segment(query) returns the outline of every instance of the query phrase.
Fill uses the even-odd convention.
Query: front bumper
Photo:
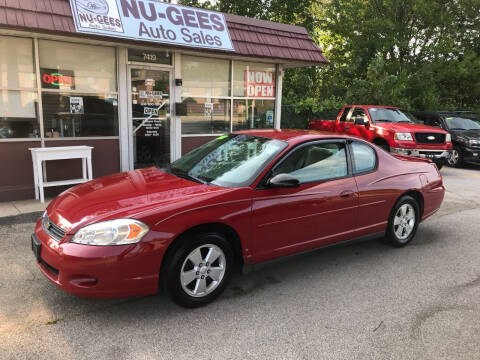
[[[462,150],[463,160],[467,162],[469,162],[480,163],[480,148],[474,148],[464,147]]]
[[[32,247],[39,267],[42,272],[52,283],[66,291],[78,296],[103,298],[136,296],[152,294],[158,292],[159,274],[159,267],[164,253],[163,249],[156,248],[151,243],[141,242],[137,244],[113,246],[91,246],[53,240],[43,229],[39,221],[32,236]]]
[[[417,149],[395,148],[391,148],[390,151],[397,154],[411,156],[426,158],[433,159],[438,159],[438,160],[442,159],[446,160],[450,155],[450,150],[443,150],[421,149]]]

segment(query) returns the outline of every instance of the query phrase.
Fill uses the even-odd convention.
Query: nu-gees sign
[[[70,0],[75,26],[77,32],[110,36],[115,37],[170,44],[232,51],[234,50],[223,14],[199,9],[175,5],[154,0]]]

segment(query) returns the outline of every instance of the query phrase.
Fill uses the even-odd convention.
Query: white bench
[[[34,148],[30,148],[32,156],[35,192],[35,199],[40,199],[41,203],[44,203],[44,188],[47,187],[68,185],[82,183],[92,180],[92,170],[91,155],[93,147],[87,146],[69,146],[67,147],[56,147]],[[47,181],[47,175],[42,165],[43,161],[53,160],[78,159],[78,158],[82,159],[82,178],[59,181]]]

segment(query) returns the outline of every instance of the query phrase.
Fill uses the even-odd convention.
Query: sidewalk
[[[48,205],[51,200],[47,198],[43,204],[39,201],[34,199],[30,199],[28,200],[22,200],[7,202],[0,202],[0,218],[21,215],[31,213],[39,212],[43,212]]]

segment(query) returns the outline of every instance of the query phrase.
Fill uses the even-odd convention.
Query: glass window
[[[75,44],[42,40],[39,44],[39,49],[42,90],[42,99],[45,137],[52,137],[118,136],[118,127],[116,69],[116,62],[115,49],[110,47]]]
[[[31,39],[4,36],[0,36],[0,139],[5,138],[31,138],[40,136],[38,121],[38,110],[35,75],[34,59],[33,54],[33,44]]]
[[[301,147],[300,149],[296,150],[274,170],[274,175],[282,173],[289,174],[297,178],[301,183],[305,183],[328,180],[347,176],[347,161],[346,157],[345,144],[341,143],[321,143]]]
[[[110,47],[86,45],[43,40],[39,42],[39,50],[41,74],[42,88],[75,90],[90,93],[108,93],[117,91],[116,78],[116,66],[115,49]]]
[[[62,93],[42,93],[43,106],[45,137],[76,137],[99,136],[118,136],[118,131],[117,96],[113,95],[106,97],[102,95]]]
[[[274,124],[274,118],[275,100],[245,99],[238,99],[233,101],[233,129],[234,131],[246,129],[267,128],[273,128]]]
[[[217,59],[187,56],[182,56],[182,96],[187,97],[194,97],[198,96],[205,97],[226,97],[230,96],[230,61]]]
[[[480,120],[476,120],[468,118],[454,117],[446,117],[445,119],[449,130],[480,130]]]
[[[365,119],[366,119],[366,114],[364,109],[362,108],[355,108],[352,113],[349,120],[350,122],[354,122],[356,117],[361,117]]]
[[[175,175],[193,180],[220,186],[231,187],[249,186],[270,161],[286,147],[288,143],[274,139],[244,135],[239,135],[221,136],[214,140],[199,147],[173,163],[169,170]]]
[[[340,121],[343,122],[347,121],[347,117],[349,112],[351,108],[350,107],[346,107],[348,108],[345,108],[340,118]]]
[[[32,40],[23,38],[0,36],[0,88],[7,88],[12,89],[27,88],[31,89],[35,88],[35,71],[33,53],[33,47]]]
[[[230,131],[230,99],[196,98],[189,97],[183,99],[182,103],[184,115],[181,117],[182,121],[182,134],[222,134]]]
[[[371,147],[366,144],[354,141],[351,145],[353,156],[354,173],[362,173],[371,171],[375,169],[377,160],[375,150]]]
[[[382,122],[405,123],[411,123],[417,121],[413,115],[408,112],[404,110],[393,108],[369,108],[370,118],[375,122]]]
[[[275,90],[276,70],[275,65],[266,64],[235,61],[233,71],[234,75],[233,88],[233,95],[236,97],[263,98],[275,98]]]

